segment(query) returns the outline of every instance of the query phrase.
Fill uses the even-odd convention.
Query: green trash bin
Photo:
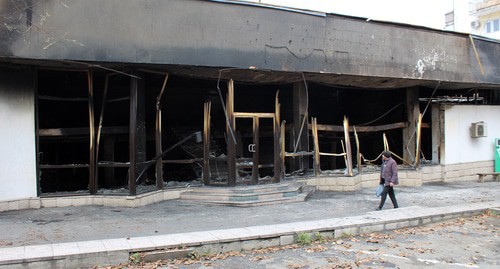
[[[500,138],[496,138],[495,141],[495,172],[500,172]]]

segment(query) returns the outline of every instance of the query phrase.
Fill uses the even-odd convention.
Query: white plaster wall
[[[37,197],[36,184],[35,139],[34,102],[34,95],[31,72],[6,71],[0,69],[0,181],[0,200],[9,200],[34,197]]]
[[[445,156],[441,160],[441,164],[453,164],[474,162],[481,161],[490,161],[494,160],[494,138],[500,138],[500,106],[478,105],[443,105],[445,126],[444,131]],[[487,137],[472,138],[470,135],[470,129],[471,123],[482,121],[487,124]]]

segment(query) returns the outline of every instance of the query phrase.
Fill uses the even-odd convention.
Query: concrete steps
[[[246,207],[293,202],[301,202],[306,201],[309,196],[315,191],[315,187],[305,186],[305,183],[293,181],[293,182],[282,183],[239,187],[208,187],[194,188],[190,191],[182,193],[180,199],[183,200],[198,203],[215,204]]]

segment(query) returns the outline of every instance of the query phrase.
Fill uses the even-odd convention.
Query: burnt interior
[[[102,128],[98,150],[98,189],[127,188],[130,156],[130,138],[129,131],[130,113],[131,77],[99,69],[92,72],[93,98],[89,101],[89,83],[87,71],[39,70],[37,76],[37,112],[39,176],[41,192],[45,194],[61,192],[87,192],[89,187],[90,140],[89,133],[89,107],[93,106],[95,131],[97,132],[102,111]],[[162,149],[167,149],[194,133],[203,130],[203,106],[206,101],[211,101],[211,136],[210,140],[211,158],[211,178],[216,181],[224,181],[227,176],[227,168],[224,158],[227,154],[226,120],[219,92],[226,98],[227,84],[225,80],[202,78],[174,74],[169,76],[160,104],[162,108]],[[342,126],[343,118],[347,117],[351,126],[375,126],[407,121],[406,92],[404,88],[388,89],[357,88],[326,85],[307,81],[309,119],[316,116],[319,124]],[[293,119],[293,83],[305,83],[301,81],[278,83],[244,83],[235,81],[235,111],[273,113],[275,108],[275,96],[279,90],[281,120],[286,121],[287,134],[294,124],[300,124],[300,119]],[[202,171],[203,145],[191,139],[166,153],[163,160],[194,160],[186,163],[165,162],[163,166],[163,181],[188,181],[200,179]],[[165,78],[163,74],[149,73],[140,73],[142,86],[139,99],[143,104],[141,122],[145,127],[144,138],[146,144],[142,146],[143,161],[155,159],[155,130],[156,102]],[[398,155],[403,156],[403,128],[389,130],[358,133],[361,153],[368,159],[376,158],[383,149],[382,136],[385,132],[391,150]],[[461,96],[467,98],[463,102],[499,103],[497,90],[450,90],[419,87],[420,111],[425,111],[430,97]],[[273,123],[271,119],[259,119],[259,163],[263,165],[259,171],[259,178],[273,177],[274,142],[273,137]],[[253,154],[247,149],[253,141],[253,123],[251,119],[237,119],[235,133],[237,143],[235,157],[243,163],[251,160]],[[343,132],[319,131],[321,152],[342,153]],[[431,137],[431,109],[427,108],[423,121],[428,124],[422,131],[422,154],[427,161],[432,158]],[[321,161],[321,170],[345,169],[345,160],[338,157],[323,157]],[[144,178],[138,183],[145,185],[155,184],[154,164],[146,170]],[[251,168],[240,165],[238,175],[242,180],[249,176]],[[293,149],[291,137],[285,134],[287,153]],[[103,100],[106,78],[108,77],[106,103]],[[351,144],[355,155],[356,146],[351,132]],[[287,164],[285,173],[290,174],[294,172]],[[313,168],[311,155],[308,167]],[[314,147],[311,140],[308,148]]]
[[[310,104],[309,109],[311,117],[317,117],[319,124],[342,125],[344,117],[347,117],[351,126],[381,125],[406,121],[405,91],[394,89],[389,90],[371,89],[332,88],[327,86],[319,85],[311,85],[309,88]],[[379,153],[383,151],[383,146],[382,133],[386,133],[391,150],[398,154],[401,154],[402,144],[402,129],[396,129],[379,132],[359,132],[358,135],[360,143],[360,152],[368,159],[375,159]],[[324,152],[337,153],[342,153],[343,151],[341,140],[344,140],[344,134],[339,132],[319,132],[319,138],[320,149],[325,149]],[[343,157],[323,157],[321,160],[321,169],[324,170],[345,168],[345,163]],[[353,149],[356,148],[352,134],[351,135],[351,144]]]

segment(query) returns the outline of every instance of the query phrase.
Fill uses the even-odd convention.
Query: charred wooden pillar
[[[276,94],[275,101],[275,113],[273,126],[274,146],[274,173],[273,182],[278,183],[276,182],[280,182],[282,173],[281,159],[280,155],[281,153],[280,146],[281,148],[280,137],[280,130],[281,132],[280,123],[281,120],[280,115],[279,90]]]
[[[362,174],[362,166],[361,155],[359,139],[356,130],[357,129],[353,126],[354,135],[355,139],[357,152],[356,151],[356,156],[358,172],[360,174]]]
[[[142,177],[138,179],[137,178],[146,165],[146,143],[145,120],[145,94],[144,79],[131,78],[130,91],[130,111],[129,134],[129,154],[130,158],[129,179],[129,187],[130,195],[136,195],[136,178],[139,183],[140,181],[147,176],[145,172]],[[132,73],[136,76],[143,77],[139,72],[135,71]]]
[[[309,150],[309,134],[307,118],[308,111],[307,110],[308,104],[308,100],[307,91],[303,82],[298,82],[293,85],[293,127],[291,131],[291,141],[294,143],[290,143],[290,152],[294,152],[296,148],[297,152]],[[292,162],[290,163],[291,171],[302,170],[307,171],[309,167],[309,156],[301,156],[299,157],[294,157]]]
[[[344,129],[344,133],[346,145],[346,165],[348,173],[349,176],[353,176],[352,159],[352,153],[350,140],[349,125],[348,120],[345,116],[344,119],[343,123]]]
[[[422,114],[419,114],[417,125],[416,143],[415,162],[415,166],[418,168],[420,164],[420,159],[421,141],[421,134],[422,118]]]
[[[314,147],[314,171],[316,176],[322,175],[321,174],[320,159],[320,153],[318,136],[317,121],[317,119],[316,118],[312,118],[312,132]]]
[[[162,117],[161,102],[163,94],[165,90],[169,75],[167,72],[165,75],[164,82],[161,89],[156,101],[156,106],[155,141],[155,151],[157,156],[161,156],[163,152],[162,145]],[[163,189],[163,157],[159,157],[156,161],[156,185],[157,189]]]
[[[235,128],[234,105],[234,81],[231,79],[228,83],[228,92],[226,100],[227,122],[227,131],[226,129],[227,137],[227,158],[228,180],[228,186],[236,186],[236,144],[234,134]]]
[[[415,159],[414,152],[415,154],[416,146],[415,140],[416,138],[416,126],[418,119],[420,111],[419,106],[419,90],[417,87],[413,87],[406,90],[406,111],[408,126],[403,129],[403,159],[408,163],[412,163]]]
[[[93,74],[92,70],[87,71],[88,85],[88,93],[89,127],[89,157],[90,155],[89,162],[89,188],[90,194],[97,194],[97,187],[96,172],[97,174],[95,147],[95,136],[94,113],[93,90]]]
[[[259,137],[259,117],[254,116],[253,119],[253,146],[254,144],[253,151],[253,161],[252,176],[252,180],[254,184],[258,184],[259,178],[259,161],[260,163],[259,156],[260,152]]]
[[[209,185],[210,183],[210,161],[209,163],[210,157],[210,118],[211,106],[211,102],[207,101],[209,102],[205,102],[204,107],[204,126],[203,141],[204,145],[203,160],[203,181],[205,185]]]
[[[281,125],[280,138],[280,152],[281,170],[280,179],[284,178],[286,173],[285,158],[285,139],[286,125],[286,121],[282,121]]]
[[[102,130],[104,115],[105,108],[109,83],[109,79],[111,75],[107,74],[105,78],[105,83],[102,100],[101,109],[99,116],[99,120],[96,139],[95,152],[95,162],[96,166],[95,179],[98,185],[99,179],[99,155],[100,145]],[[109,141],[105,141],[104,152],[104,159],[114,161],[114,137],[112,140],[111,137]],[[105,186],[115,186],[114,177],[114,167],[105,168]]]

